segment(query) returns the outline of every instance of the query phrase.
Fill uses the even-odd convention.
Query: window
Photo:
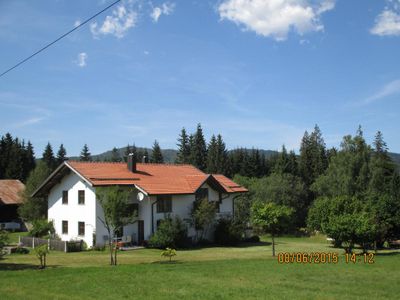
[[[172,212],[172,196],[170,195],[163,195],[161,196],[157,196],[157,213],[165,213]]]
[[[62,234],[68,234],[68,221],[63,220],[62,223]]]
[[[84,236],[85,234],[85,222],[78,222],[78,235],[80,236]]]
[[[62,191],[62,204],[63,204],[67,205],[68,203],[68,192],[69,191],[66,190]]]
[[[78,193],[78,204],[80,205],[84,205],[85,203],[85,191],[83,190],[79,190]]]
[[[195,196],[196,198],[195,199],[196,201],[200,201],[204,199],[208,201],[208,188],[201,188],[197,190]]]

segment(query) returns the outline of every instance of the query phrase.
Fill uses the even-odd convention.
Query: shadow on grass
[[[155,261],[150,263],[153,264],[157,264],[170,265],[179,264],[183,264],[183,262],[181,261],[176,260],[170,261],[165,260],[163,261]]]
[[[199,245],[185,248],[181,248],[177,250],[184,251],[191,251],[207,249],[220,248],[247,248],[261,246],[269,246],[273,244],[270,242],[256,242],[254,243],[247,242],[243,243],[240,243],[236,245],[221,245],[215,244]],[[280,244],[280,241],[279,243],[275,243],[276,245]]]
[[[38,265],[30,264],[26,264],[10,263],[6,263],[0,262],[0,272],[3,271],[11,271],[30,270],[42,270]],[[47,266],[46,269],[52,269],[58,267],[57,265],[49,265],[51,266]]]
[[[379,256],[395,256],[400,255],[400,252],[399,251],[387,252],[381,253],[383,252],[379,252],[379,249],[378,252],[374,255]],[[373,253],[372,251],[371,253]]]

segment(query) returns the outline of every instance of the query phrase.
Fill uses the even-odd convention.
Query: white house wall
[[[53,221],[56,232],[63,241],[78,240],[84,240],[88,246],[91,246],[93,242],[93,234],[96,229],[96,201],[94,189],[73,172],[71,172],[63,178],[60,183],[54,186],[51,190],[48,196],[48,219]],[[82,205],[78,204],[78,190],[85,190],[85,204]],[[85,236],[78,236],[78,222],[85,222]],[[62,204],[62,194],[63,190],[68,190],[68,204]],[[62,220],[68,221],[68,234],[62,234]]]

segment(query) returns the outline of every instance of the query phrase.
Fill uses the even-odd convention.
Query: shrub
[[[215,228],[215,233],[214,235],[215,243],[222,245],[237,245],[241,240],[242,234],[241,230],[241,226],[235,223],[233,219],[229,218],[222,218],[220,219],[219,219]]]
[[[34,251],[40,262],[40,269],[44,269],[46,266],[46,257],[49,252],[47,244],[44,244],[38,247],[34,248]]]
[[[32,224],[33,226],[29,233],[30,236],[42,238],[47,237],[55,233],[54,225],[52,221],[48,222],[48,221],[44,219],[39,219],[41,220],[34,220]]]
[[[18,254],[29,254],[29,249],[26,249],[28,248],[17,246],[19,247],[17,247],[13,250],[12,251],[13,253]]]
[[[176,252],[176,250],[171,248],[166,248],[163,252],[162,250],[161,256],[166,257],[170,258],[169,259],[169,263],[170,262],[172,261],[172,257],[177,255]]]
[[[186,226],[183,222],[179,217],[172,218],[168,217],[160,222],[160,224],[156,231],[149,241],[149,247],[162,248],[164,249],[168,247],[171,248],[178,248],[186,246],[187,242],[187,230]]]
[[[9,241],[9,237],[8,232],[1,230],[0,231],[0,260],[4,254],[5,256],[5,251],[4,253],[3,248]]]

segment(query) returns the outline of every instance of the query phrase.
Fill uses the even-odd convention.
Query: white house
[[[124,227],[120,234],[124,236],[131,236],[133,241],[139,244],[148,239],[157,228],[159,221],[167,216],[178,216],[184,220],[189,220],[193,202],[199,198],[205,198],[216,203],[219,215],[232,215],[234,210],[234,200],[240,193],[247,192],[245,188],[235,183],[223,175],[207,174],[190,165],[137,163],[129,156],[128,163],[88,162],[66,161],[55,170],[33,194],[37,196],[46,196],[48,200],[48,219],[54,222],[56,233],[64,240],[84,240],[88,246],[101,245],[107,241],[107,232],[101,220],[103,216],[102,208],[96,198],[96,187],[117,185],[132,187],[131,199],[132,208],[138,210],[138,218],[134,223]],[[195,232],[188,223],[188,236],[194,236]]]

